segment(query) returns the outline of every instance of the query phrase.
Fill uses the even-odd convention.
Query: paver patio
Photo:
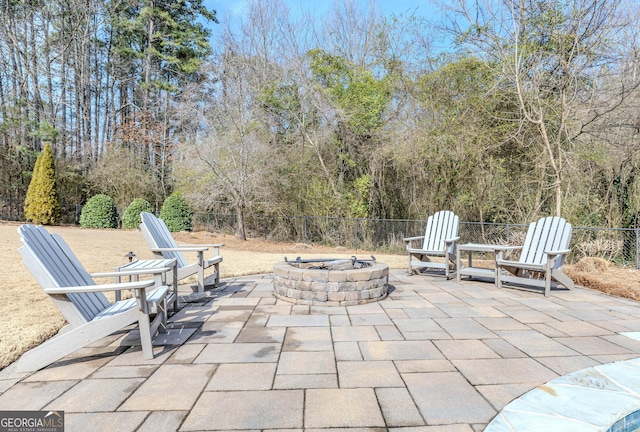
[[[585,289],[551,291],[551,296],[508,288],[497,290],[493,284],[475,281],[449,282],[442,277],[425,275],[408,276],[404,270],[390,271],[390,294],[384,301],[359,306],[333,307],[294,305],[274,299],[270,274],[223,280],[223,289],[187,304],[171,318],[174,345],[156,346],[153,360],[144,360],[139,349],[122,343],[136,338],[123,331],[33,374],[16,374],[11,365],[0,372],[0,410],[64,410],[67,431],[206,431],[210,430],[291,431],[333,431],[346,429],[364,431],[466,432],[481,431],[504,406],[522,394],[561,375],[601,364],[640,357],[640,342],[619,333],[640,331],[640,303]]]

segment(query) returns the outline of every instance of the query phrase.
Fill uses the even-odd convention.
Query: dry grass
[[[0,325],[3,330],[0,342],[0,370],[15,361],[22,353],[52,336],[64,325],[64,319],[25,268],[17,251],[21,244],[17,229],[19,224],[0,222],[0,260],[3,300],[0,304]],[[199,232],[195,233],[176,233],[177,243],[224,243],[222,250],[224,260],[221,266],[222,278],[272,272],[273,264],[286,258],[292,259],[299,255],[312,256],[348,257],[353,255],[370,256],[368,252],[318,247],[289,243],[274,243],[254,238],[244,242],[229,236]],[[141,259],[153,259],[139,231],[111,230],[93,230],[74,227],[50,227],[48,231],[60,234],[65,240],[89,272],[109,271],[127,262],[125,255],[132,250]],[[616,267],[604,260],[595,258],[585,258],[576,264],[565,266],[565,271],[579,285],[618,296],[640,300],[640,291],[637,287],[638,270]],[[406,255],[382,255],[374,254],[379,261],[387,263],[391,268],[405,268],[407,261]]]
[[[611,263],[601,258],[583,258],[574,265],[569,265],[565,266],[564,270],[574,281],[578,285],[604,292],[608,294],[640,301],[640,289],[638,286],[638,278],[640,274],[636,269],[618,267]]]

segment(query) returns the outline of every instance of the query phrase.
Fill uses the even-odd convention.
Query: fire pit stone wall
[[[279,262],[274,265],[274,271],[273,280],[275,297],[296,304],[334,306],[346,306],[362,304],[381,300],[387,296],[388,273],[388,265],[383,263],[375,263],[367,267],[344,270],[332,270],[295,267],[286,262]]]

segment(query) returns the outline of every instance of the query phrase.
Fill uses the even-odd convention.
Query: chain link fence
[[[0,220],[13,221],[25,221],[24,210],[24,203],[22,200],[8,199],[0,198]],[[79,224],[81,209],[82,211],[82,205],[74,204],[61,204],[61,224]]]
[[[315,244],[334,247],[342,246],[347,248],[376,251],[380,253],[403,253],[405,249],[404,238],[424,234],[426,220],[357,219],[310,216],[247,216],[244,221],[248,237],[259,237],[267,240]],[[601,258],[620,266],[632,266],[639,269],[640,229],[581,227],[573,227],[571,246],[572,253],[567,257],[567,262],[576,262],[585,257]],[[517,245],[523,244],[529,224],[503,224],[468,222],[460,222],[460,243],[506,244]],[[225,214],[199,213],[194,216],[194,229],[235,234],[237,223],[235,215]]]
[[[380,253],[403,253],[405,249],[404,238],[424,234],[426,220],[363,219],[311,216],[267,216],[247,215],[245,219],[246,232],[249,237],[266,239],[271,241],[315,244],[334,247],[342,246],[349,249],[374,251]],[[581,227],[573,227],[573,234],[571,244],[571,254],[567,257],[568,262],[576,262],[585,257],[601,258],[620,266],[632,266],[639,269],[640,229]],[[460,243],[508,244],[517,245],[524,242],[528,224],[503,224],[468,222],[460,222]],[[196,213],[194,217],[194,229],[233,234],[237,231],[237,219],[234,214]],[[13,200],[0,198],[0,220],[25,221],[22,205]],[[64,204],[62,208],[62,224],[79,224],[82,205]]]

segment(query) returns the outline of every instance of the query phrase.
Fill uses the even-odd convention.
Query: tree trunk
[[[236,206],[237,216],[237,223],[236,238],[241,240],[246,241],[246,236],[244,216],[244,207],[241,203]]]
[[[151,11],[148,23],[147,44],[145,60],[145,86],[144,90],[143,111],[147,112],[149,100],[150,87],[151,75],[151,64],[152,56],[153,38],[154,28],[153,9],[155,5],[153,0],[150,5]]]

